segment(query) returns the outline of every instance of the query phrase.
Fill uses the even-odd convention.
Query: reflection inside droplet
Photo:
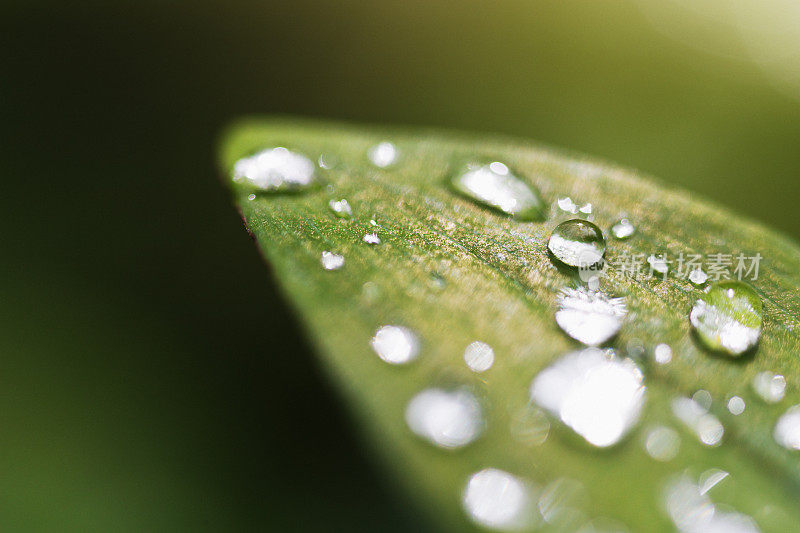
[[[415,334],[409,329],[401,326],[391,325],[386,325],[377,330],[371,341],[371,346],[378,356],[384,361],[391,364],[405,364],[411,362],[417,357],[419,348],[419,342]]]
[[[622,319],[627,312],[623,298],[611,298],[601,292],[589,290],[582,288],[577,289],[565,288],[559,294],[557,301],[558,309],[555,314],[555,319],[560,328],[575,340],[590,346],[597,346],[607,341],[618,332],[622,324]]]
[[[417,394],[408,404],[405,415],[407,424],[413,433],[439,447],[452,449],[462,447],[468,444],[478,437],[482,430],[483,423],[480,405],[477,400],[469,391],[463,390],[448,391],[441,389],[427,389]]]
[[[455,191],[478,203],[525,221],[544,219],[544,205],[537,190],[533,186],[526,183],[512,173],[504,163],[494,162],[487,165],[470,164],[461,172],[452,178],[451,185]]]
[[[471,476],[464,491],[462,502],[465,510],[473,521],[487,528],[505,530],[515,530],[532,526],[534,517],[531,512],[534,489],[527,483],[507,472],[497,469],[490,468],[479,471]]]
[[[644,401],[645,391],[642,373],[631,359],[621,359],[597,349],[590,348],[566,355],[539,373],[531,385],[531,399],[581,436],[588,442],[599,447],[606,447],[618,443],[637,421]]]

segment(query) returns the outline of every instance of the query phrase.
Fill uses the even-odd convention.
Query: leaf
[[[563,516],[617,520],[633,531],[674,531],[664,507],[664,485],[682,473],[696,481],[701,473],[716,467],[731,474],[708,494],[714,502],[753,517],[763,531],[787,531],[800,525],[800,462],[797,455],[777,445],[771,435],[778,416],[800,399],[800,250],[792,241],[722,208],[614,166],[516,140],[418,131],[370,129],[334,124],[273,119],[242,122],[230,131],[221,147],[221,168],[228,182],[235,161],[267,147],[284,146],[315,159],[321,155],[334,165],[317,171],[323,186],[301,194],[255,193],[242,184],[231,184],[234,198],[249,229],[364,432],[393,475],[435,523],[457,532],[472,524],[461,503],[468,476],[484,468],[499,468],[527,481],[536,495],[562,478],[578,481],[582,495],[577,503],[563,503]],[[603,280],[602,289],[613,297],[624,297],[629,311],[621,331],[611,343],[621,356],[637,357],[637,345],[646,348],[637,361],[645,375],[646,403],[639,423],[624,441],[605,449],[593,448],[554,418],[544,443],[517,438],[512,429],[529,405],[529,387],[536,374],[579,346],[556,326],[554,315],[558,290],[578,285],[572,273],[553,264],[545,246],[554,227],[565,218],[554,205],[546,222],[526,222],[507,217],[453,193],[447,184],[454,170],[475,159],[506,162],[520,178],[538,188],[547,205],[567,195],[579,205],[590,201],[595,223],[605,231],[623,215],[635,223],[637,233],[627,241],[608,239],[606,258],[612,270],[633,254],[727,254],[763,257],[754,287],[764,302],[764,327],[759,347],[752,355],[736,361],[704,351],[691,333],[688,312],[702,291],[672,270],[665,280],[614,275]],[[457,386],[473,391],[483,406],[485,430],[475,442],[456,450],[439,449],[412,434],[403,418],[408,402],[424,388]],[[707,447],[672,414],[672,400],[691,395],[702,388],[714,398],[710,410],[726,428],[721,446]],[[381,360],[370,347],[370,338],[382,324],[406,325],[422,340],[418,359],[396,367]],[[681,437],[676,458],[660,463],[647,454],[642,443],[653,426],[673,427]],[[787,397],[776,406],[759,400],[749,384],[764,369],[786,376]],[[485,373],[472,373],[463,361],[464,347],[476,340],[491,345],[496,363]],[[388,168],[375,168],[366,156],[371,146],[388,139],[398,147],[400,159]],[[346,264],[338,271],[325,271],[319,263],[323,250],[343,255]],[[337,218],[327,203],[345,198],[353,208],[352,220]],[[652,359],[653,347],[662,342],[672,347],[672,362],[659,366]],[[746,401],[746,412],[736,417],[726,410],[727,399],[735,393]],[[382,244],[368,246],[361,237],[376,232]],[[264,357],[293,357],[281,352]]]

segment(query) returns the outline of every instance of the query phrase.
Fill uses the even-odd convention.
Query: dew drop
[[[686,474],[671,481],[667,486],[664,493],[664,501],[667,512],[677,529],[683,533],[756,533],[760,530],[751,517],[735,512],[726,511],[717,507],[699,485],[693,482]],[[715,473],[721,472],[727,475],[725,471],[715,471]]]
[[[680,437],[676,431],[666,426],[657,426],[648,431],[645,438],[645,449],[649,456],[654,459],[661,462],[667,462],[673,459],[677,455],[680,445]]]
[[[329,201],[329,206],[337,217],[345,219],[348,219],[352,217],[352,209],[349,203],[345,198],[340,200],[333,200]]]
[[[570,197],[564,197],[557,200],[557,205],[559,209],[567,213],[572,214],[577,214],[578,210],[577,206]]]
[[[688,276],[689,281],[695,286],[700,287],[706,283],[708,279],[708,276],[702,269],[698,268],[691,271]]]
[[[251,201],[255,200],[256,196],[255,194],[249,194],[248,196],[248,200]]]
[[[511,435],[518,441],[523,444],[531,446],[543,444],[547,440],[550,429],[550,423],[545,414],[539,409],[535,407],[526,405],[526,406],[518,410],[512,417],[510,428]]]
[[[580,521],[583,515],[580,509],[586,501],[586,491],[582,484],[574,479],[564,478],[558,478],[544,488],[538,502],[539,513],[547,524],[558,526],[556,530],[575,530],[574,523]]]
[[[493,468],[487,468],[474,474],[470,477],[463,494],[462,503],[466,512],[475,523],[487,528],[501,530],[515,530],[531,527],[534,520],[531,512],[534,495],[534,489],[528,484],[519,478],[507,472]]]
[[[582,288],[576,289],[566,288],[561,290],[557,299],[558,309],[555,314],[555,319],[560,328],[572,338],[586,345],[595,346],[602,344],[614,336],[619,330],[622,324],[622,320],[627,312],[623,298],[611,298],[603,293]]]
[[[752,384],[753,389],[761,399],[768,403],[777,403],[781,401],[785,395],[786,381],[784,376],[767,371],[763,371],[754,376]]]
[[[690,314],[690,321],[701,342],[707,349],[723,353],[736,358],[756,346],[760,336],[762,321],[762,307],[761,300],[752,288],[742,282],[734,281],[726,281],[709,286],[704,293],[695,303]]]
[[[706,410],[710,409],[713,401],[711,394],[707,390],[701,389],[692,394],[692,400]]]
[[[787,410],[778,420],[774,429],[773,435],[776,442],[780,445],[790,450],[800,450],[800,405],[795,405]]]
[[[588,268],[600,262],[605,252],[606,244],[602,231],[593,223],[579,219],[573,219],[561,223],[554,229],[548,241],[548,249],[559,262],[572,267]]]
[[[699,479],[699,490],[700,494],[706,494],[713,488],[724,480],[729,477],[730,474],[726,471],[719,469],[711,469],[702,473]]]
[[[673,353],[671,347],[667,344],[662,343],[657,345],[654,349],[654,360],[660,365],[664,365],[670,363],[672,360]]]
[[[719,420],[704,407],[692,399],[681,397],[673,400],[671,405],[673,414],[689,429],[695,434],[703,445],[712,447],[720,445],[724,432],[724,428]]]
[[[611,227],[611,233],[616,239],[623,240],[630,238],[634,234],[636,230],[635,226],[626,218],[622,218],[616,223]]]
[[[321,263],[324,269],[329,271],[338,270],[344,266],[345,260],[343,256],[333,253],[329,251],[323,251],[321,255]]]
[[[494,364],[494,352],[490,345],[479,341],[474,341],[467,346],[463,355],[465,361],[468,367],[475,372],[483,372],[489,369]]]
[[[371,345],[376,354],[384,361],[388,363],[398,365],[408,363],[416,359],[419,349],[419,341],[416,335],[409,329],[402,326],[390,325],[386,325],[379,328],[371,340]]]
[[[315,182],[315,166],[313,162],[303,155],[291,151],[282,147],[277,147],[259,152],[252,156],[240,159],[235,164],[232,179],[236,182],[244,182],[261,190],[277,192],[301,190],[307,188]]]
[[[373,233],[369,233],[371,234],[365,234],[363,237],[363,241],[368,244],[372,245],[376,245],[381,243],[381,241],[377,234]]]
[[[740,415],[745,411],[746,405],[745,400],[738,396],[733,396],[729,398],[727,404],[727,408],[730,413],[736,416]]]
[[[451,179],[451,185],[456,192],[484,206],[494,209],[523,221],[544,220],[545,215],[544,204],[537,190],[513,174],[505,164],[498,162],[494,162],[487,165],[471,164]]]
[[[647,257],[647,261],[653,271],[663,275],[667,274],[669,270],[668,264],[663,256],[651,255]]]
[[[385,168],[390,166],[395,163],[398,157],[399,153],[396,147],[392,142],[384,141],[370,148],[368,152],[368,157],[374,165],[380,168]]]
[[[427,389],[414,396],[407,406],[405,416],[408,427],[418,436],[441,448],[453,449],[462,447],[470,443],[479,436],[483,428],[483,422],[480,404],[472,394],[465,390],[450,391],[439,389]]]
[[[531,400],[556,417],[591,444],[598,447],[606,447],[614,445],[624,437],[637,421],[644,402],[645,392],[642,373],[631,359],[621,359],[595,348],[569,353],[539,373],[531,385]]]

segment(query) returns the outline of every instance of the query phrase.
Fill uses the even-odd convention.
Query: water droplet
[[[716,446],[720,444],[724,433],[724,429],[720,421],[706,409],[694,400],[687,398],[681,397],[673,400],[671,405],[673,414],[688,428],[697,436],[701,443],[707,446]]]
[[[373,233],[369,233],[371,234],[365,234],[363,237],[363,241],[368,244],[372,245],[376,245],[381,243],[381,241],[377,234]]]
[[[578,211],[583,214],[587,215],[591,215],[592,213],[593,207],[591,203],[587,203],[580,207]]]
[[[335,159],[331,156],[327,154],[320,154],[318,161],[318,166],[324,170],[328,170],[332,169],[335,165]]]
[[[467,346],[464,352],[464,359],[468,367],[475,372],[483,372],[489,369],[494,364],[494,351],[488,344],[478,341],[474,341]]]
[[[462,502],[464,508],[472,520],[482,526],[493,529],[508,530],[515,530],[530,527],[534,519],[531,512],[533,496],[533,489],[529,484],[507,472],[497,469],[490,468],[479,471],[471,476],[464,491]]]
[[[278,147],[264,150],[252,156],[241,159],[235,163],[232,179],[236,182],[246,182],[250,185],[266,191],[272,191],[277,192],[299,190],[306,188],[315,181],[314,171],[315,167],[314,163],[306,157],[282,147]]]
[[[701,389],[692,394],[692,400],[706,410],[710,409],[713,401],[711,394],[705,390]]]
[[[622,218],[616,223],[611,227],[611,233],[616,239],[623,240],[630,238],[634,234],[636,230],[635,226],[626,218]]]
[[[777,374],[767,371],[763,371],[754,376],[752,383],[752,387],[761,399],[768,403],[777,403],[781,401],[785,395],[786,381],[783,375]]]
[[[600,228],[590,222],[579,219],[573,219],[560,223],[553,231],[548,242],[548,249],[559,261],[571,267],[588,268],[600,262],[603,258],[606,246],[605,239]]]
[[[603,293],[582,288],[578,289],[566,288],[561,290],[557,299],[558,309],[555,314],[555,319],[560,328],[575,340],[590,346],[596,346],[604,343],[614,336],[619,330],[622,324],[622,319],[627,313],[624,298],[611,298]]]
[[[795,405],[787,410],[778,420],[774,429],[773,435],[776,442],[780,445],[790,450],[800,450],[800,405]]]
[[[542,492],[538,502],[539,513],[548,524],[553,525],[566,526],[557,530],[574,530],[578,528],[569,526],[583,518],[580,508],[584,505],[587,496],[584,486],[578,481],[567,478],[559,478],[548,484]]]
[[[526,405],[514,414],[511,421],[510,431],[512,435],[517,441],[530,446],[543,444],[547,440],[550,429],[550,424],[546,416],[542,411],[535,407]]]
[[[323,251],[321,255],[321,263],[324,269],[330,271],[337,270],[344,266],[345,260],[343,256],[333,253],[329,251]]]
[[[743,413],[746,407],[746,403],[741,397],[737,396],[733,396],[729,398],[727,404],[727,408],[730,413],[737,416]]]
[[[329,206],[337,217],[345,219],[348,219],[352,217],[352,209],[349,203],[345,198],[340,200],[329,200]]]
[[[703,492],[701,487],[695,484],[688,476],[684,475],[673,480],[667,485],[664,495],[665,506],[670,517],[677,528],[683,533],[755,533],[760,530],[750,516],[734,512],[728,512],[717,508],[709,497]]]
[[[577,214],[578,210],[577,206],[570,197],[558,198],[557,203],[559,209],[570,214]]]
[[[702,286],[708,281],[708,276],[702,269],[698,268],[691,271],[688,276],[689,281],[694,285],[698,287]]]
[[[419,349],[419,342],[417,336],[409,329],[402,326],[390,325],[386,325],[379,328],[371,340],[371,346],[378,356],[384,361],[391,364],[405,364],[411,362],[417,357]]]
[[[371,162],[376,166],[380,168],[385,168],[390,166],[395,163],[398,157],[399,153],[395,145],[390,142],[384,141],[370,148],[368,152],[368,156]]]
[[[752,288],[742,282],[734,281],[726,281],[712,285],[706,289],[704,294],[695,302],[690,314],[690,321],[701,342],[706,348],[736,357],[755,347],[759,339],[762,325],[762,307],[761,300]]]
[[[593,445],[603,447],[614,445],[624,437],[637,421],[644,401],[645,391],[642,373],[632,360],[618,358],[598,349],[591,348],[580,351],[569,353],[539,373],[531,385],[531,399]]]
[[[427,389],[417,394],[408,404],[405,415],[407,424],[413,433],[439,447],[448,449],[459,448],[469,444],[479,436],[483,428],[483,423],[480,405],[475,397],[469,392],[465,390],[448,391],[440,389]]]
[[[651,255],[647,257],[647,261],[653,271],[663,275],[667,274],[669,270],[668,264],[666,260],[663,256]]]
[[[537,190],[517,177],[503,163],[495,162],[487,165],[470,164],[451,180],[451,185],[455,191],[480,204],[512,216],[523,221],[543,220],[545,216],[544,209],[544,204]]]
[[[645,440],[645,449],[649,456],[658,461],[663,462],[667,462],[673,459],[677,455],[680,445],[680,437],[676,431],[666,426],[656,426],[647,432]]]
[[[248,200],[251,201],[255,200],[256,196],[255,194],[249,194],[248,196]]]
[[[660,365],[668,364],[672,359],[673,353],[671,347],[667,344],[660,343],[656,346],[654,350],[654,360]]]
[[[719,469],[710,469],[701,474],[699,481],[699,492],[703,495],[709,492],[713,488],[731,475],[726,471]]]

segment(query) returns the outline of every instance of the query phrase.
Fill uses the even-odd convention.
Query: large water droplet
[[[573,219],[561,223],[554,229],[548,241],[548,249],[559,261],[571,267],[588,268],[602,261],[606,246],[605,238],[600,228],[590,222],[579,219]]]
[[[614,336],[619,330],[622,324],[622,319],[627,312],[623,298],[611,298],[601,292],[588,290],[584,288],[577,289],[565,288],[560,291],[557,301],[558,309],[555,314],[555,319],[560,328],[574,339],[586,345],[595,346],[602,344]]]
[[[474,341],[467,346],[464,352],[464,359],[468,367],[475,372],[483,372],[489,369],[494,364],[494,352],[490,345],[479,341]]]
[[[479,471],[471,476],[464,491],[462,502],[465,510],[473,521],[487,528],[503,530],[516,530],[531,527],[534,517],[531,511],[534,490],[529,484],[507,472],[497,469],[490,468]]]
[[[800,405],[795,405],[787,410],[779,419],[775,426],[773,435],[777,443],[786,448],[792,450],[800,450]]]
[[[352,217],[352,209],[349,203],[345,198],[340,200],[332,200],[329,202],[329,206],[337,217],[346,219]]]
[[[309,187],[315,180],[315,165],[309,158],[282,147],[278,147],[264,150],[252,156],[241,159],[235,163],[233,177],[234,182],[244,182],[261,190],[277,192],[299,190]]]
[[[390,166],[396,162],[399,153],[395,145],[390,142],[384,141],[370,148],[368,152],[368,156],[371,162],[376,166],[380,168],[385,168]]]
[[[324,269],[329,271],[338,270],[344,266],[345,260],[343,256],[333,253],[329,251],[323,251],[321,255],[321,263]]]
[[[704,407],[692,399],[680,397],[673,400],[671,405],[673,414],[688,428],[697,436],[701,443],[707,446],[715,446],[719,445],[724,434],[724,428],[719,420]]]
[[[478,437],[483,428],[483,422],[480,405],[475,397],[469,392],[465,390],[450,391],[439,389],[427,389],[417,394],[409,403],[406,410],[406,421],[412,432],[439,447],[451,449],[465,446]]]
[[[695,303],[690,314],[690,320],[702,344],[709,349],[737,357],[753,348],[758,342],[762,325],[762,303],[755,291],[746,284],[736,281],[725,281],[710,286]]]
[[[645,449],[649,456],[658,461],[665,462],[672,460],[677,455],[680,445],[680,437],[676,431],[666,426],[656,426],[648,431],[645,438]]]
[[[634,234],[636,230],[635,226],[626,218],[621,219],[611,227],[611,233],[616,239],[623,240],[630,238]]]
[[[419,342],[416,335],[409,329],[401,326],[391,325],[385,325],[377,330],[371,341],[371,346],[378,356],[384,361],[391,364],[405,364],[411,362],[417,357],[419,349]]]
[[[543,220],[545,216],[545,206],[537,190],[514,175],[504,163],[494,162],[486,165],[470,164],[450,181],[455,191],[482,205],[502,212],[523,221]]]
[[[539,373],[531,385],[531,397],[533,401],[556,417],[591,444],[601,447],[613,446],[624,437],[637,421],[644,401],[645,391],[642,373],[632,360],[618,358],[598,349],[590,348],[566,355]]]
[[[761,399],[768,403],[779,403],[783,398],[785,393],[786,381],[784,376],[767,371],[763,371],[754,376],[752,383],[752,387]]]

